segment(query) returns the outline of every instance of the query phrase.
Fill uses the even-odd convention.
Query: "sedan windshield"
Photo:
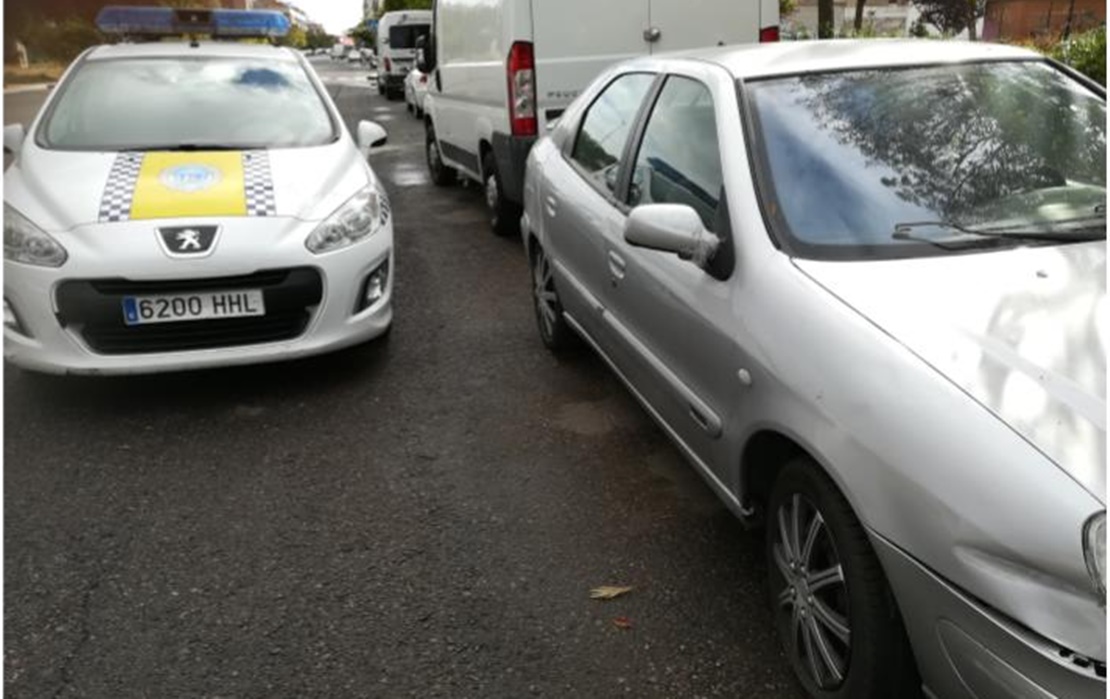
[[[847,259],[939,254],[955,250],[1105,237],[1106,169],[1106,100],[1042,62],[994,62],[973,64],[815,74],[750,83],[746,88],[753,107],[758,157],[763,174],[762,196],[774,231],[794,253],[810,258]]]
[[[303,69],[292,61],[266,61],[238,58],[138,59],[87,60],[63,85],[38,134],[43,147],[67,150],[157,150],[222,148],[236,149],[311,146],[334,142],[337,133],[324,103]]]

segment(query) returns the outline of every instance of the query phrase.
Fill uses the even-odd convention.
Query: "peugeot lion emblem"
[[[179,227],[166,227],[158,229],[159,238],[166,253],[174,257],[192,257],[206,255],[212,251],[219,228],[218,226],[181,226]]]

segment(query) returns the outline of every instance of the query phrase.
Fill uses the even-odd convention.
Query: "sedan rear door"
[[[620,169],[632,130],[656,79],[655,74],[639,72],[622,74],[612,79],[588,107],[559,156],[544,164],[544,180],[539,188],[545,247],[554,264],[556,284],[565,310],[607,353],[610,347],[603,334],[605,326],[602,322],[606,298],[610,292],[611,263],[606,254],[623,234],[625,216],[614,195],[621,173]]]

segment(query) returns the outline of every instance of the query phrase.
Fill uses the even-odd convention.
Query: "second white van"
[[[418,67],[429,75],[429,90],[426,102],[427,160],[433,182],[443,186],[454,182],[459,174],[484,184],[492,229],[501,236],[517,233],[521,211],[524,167],[531,145],[577,96],[607,66],[632,56],[707,46],[779,40],[779,0],[482,0],[435,0],[431,35],[418,50]]]
[[[429,33],[433,14],[426,10],[410,10],[385,13],[379,20],[377,34],[378,74],[378,91],[390,99],[400,99],[404,94],[404,80],[414,66],[416,41]]]

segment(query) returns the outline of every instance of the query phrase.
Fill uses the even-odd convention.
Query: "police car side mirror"
[[[388,136],[386,131],[382,126],[372,121],[364,120],[359,122],[357,138],[359,149],[367,156],[371,149],[384,145],[387,141]]]
[[[16,123],[16,124],[5,125],[3,135],[3,145],[5,153],[16,154],[19,152],[25,138],[25,132],[22,124]]]

